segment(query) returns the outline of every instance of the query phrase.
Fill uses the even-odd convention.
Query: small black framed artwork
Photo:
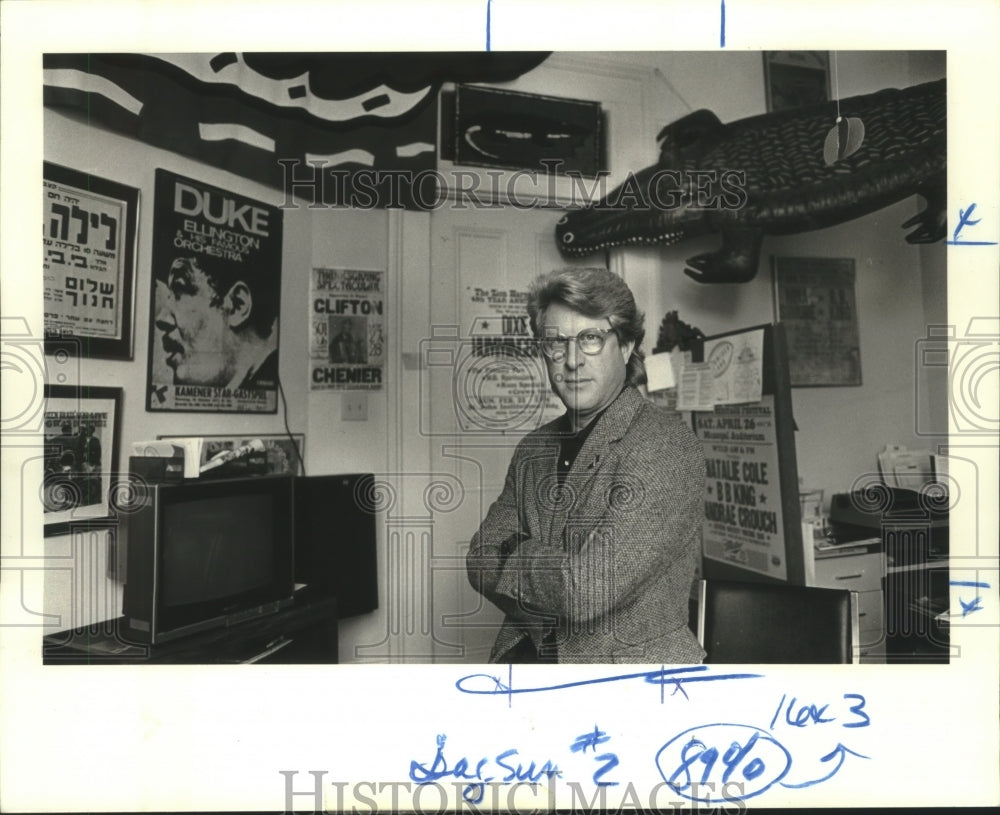
[[[79,356],[131,360],[133,355],[134,298],[139,189],[45,161],[43,167],[44,204],[43,239],[44,317],[47,354],[58,353],[71,340],[77,345]]]
[[[45,451],[42,497],[45,536],[68,534],[73,524],[101,525],[114,523],[113,500],[117,477],[116,468],[119,454],[121,417],[123,393],[122,388],[45,385],[44,445]]]
[[[597,177],[606,170],[605,151],[605,123],[601,105],[597,102],[540,95],[486,87],[459,85],[456,90],[453,133],[455,162],[462,165],[493,167],[561,174],[577,173],[587,177]]]

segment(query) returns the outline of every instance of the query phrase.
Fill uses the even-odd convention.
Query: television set
[[[226,626],[269,614],[291,603],[294,592],[295,515],[294,478],[289,476],[261,476],[215,480],[195,480],[147,485],[145,499],[124,518],[121,529],[126,550],[125,579],[122,610],[128,639],[153,645],[220,626]]]
[[[338,617],[347,618],[373,612],[379,607],[376,541],[376,481],[372,473],[355,473],[301,477],[296,478],[295,493],[296,517],[296,581],[337,596]]]

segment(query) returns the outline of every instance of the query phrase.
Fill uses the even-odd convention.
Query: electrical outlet
[[[342,404],[342,420],[347,421],[363,421],[367,420],[368,414],[368,395],[364,392],[351,392],[349,391],[344,393]]]

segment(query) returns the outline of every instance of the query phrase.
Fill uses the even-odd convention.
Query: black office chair
[[[752,664],[776,664],[858,663],[858,606],[856,593],[845,590],[786,585],[713,580],[701,580],[698,594],[698,638],[706,652],[705,663]]]

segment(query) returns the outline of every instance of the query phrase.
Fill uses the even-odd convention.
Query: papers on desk
[[[132,443],[132,457],[149,457],[179,460],[183,462],[183,478],[197,478],[199,475],[203,441],[202,437],[190,437],[186,438],[172,438],[168,440],[137,441]]]
[[[856,548],[858,553],[866,552],[870,546],[875,545],[882,546],[882,538],[878,536],[873,537],[843,542],[839,542],[831,538],[826,538],[821,541],[818,540],[814,542],[814,548],[816,552],[837,552],[838,554],[855,553],[851,551]]]
[[[885,484],[891,487],[904,488],[919,492],[928,485],[937,481],[935,456],[927,449],[910,450],[902,445],[886,445],[885,449],[878,455],[880,473]]]

